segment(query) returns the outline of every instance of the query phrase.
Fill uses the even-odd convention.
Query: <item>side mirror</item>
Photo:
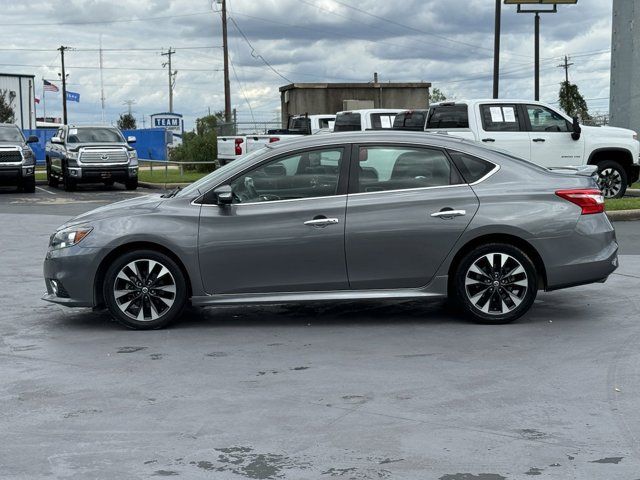
[[[136,137],[134,136],[128,136],[127,139],[127,143],[132,144],[136,143]]]
[[[51,143],[56,144],[63,144],[63,142],[61,138],[57,136],[55,136],[50,139]]]
[[[580,139],[581,135],[581,127],[577,116],[573,116],[573,122],[572,129],[573,127],[572,135],[572,139],[576,141]]]
[[[27,142],[28,144],[33,143],[37,143],[39,142],[39,138],[38,137],[34,135],[30,135],[27,140]]]
[[[222,185],[214,190],[214,194],[219,205],[227,205],[233,203],[233,194],[232,189],[230,185]]]

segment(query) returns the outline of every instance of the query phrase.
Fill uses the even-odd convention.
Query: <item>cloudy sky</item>
[[[429,81],[451,98],[491,97],[492,83],[494,0],[469,0],[228,0],[232,100],[240,121],[268,121],[279,117],[279,86],[293,82],[367,82],[378,72],[381,81]],[[75,123],[95,123],[101,120],[99,46],[102,37],[105,116],[109,123],[127,108],[124,103],[130,99],[140,126],[149,124],[149,114],[168,110],[168,77],[161,51],[174,47],[173,67],[177,72],[173,110],[185,115],[186,128],[191,128],[196,117],[224,108],[220,10],[215,0],[37,0],[26,2],[0,0],[0,72],[35,74],[41,97],[41,78],[56,80],[60,69],[59,45],[72,47],[66,54],[69,90],[81,93],[81,103],[69,103],[69,120]],[[580,0],[576,6],[561,6],[558,14],[543,15],[541,49],[541,100],[556,103],[559,84],[564,78],[564,71],[557,67],[567,53],[575,65],[570,70],[570,80],[578,84],[592,112],[606,112],[608,108],[611,31],[611,2],[607,0]],[[503,25],[501,71],[501,97],[533,98],[533,15],[515,13],[515,7],[503,6]],[[47,93],[47,114],[61,114],[60,94]]]

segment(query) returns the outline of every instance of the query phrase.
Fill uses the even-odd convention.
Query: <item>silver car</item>
[[[99,208],[71,220],[52,235],[44,267],[48,301],[75,307],[106,307],[117,321],[134,329],[157,329],[178,318],[187,302],[195,306],[356,299],[449,299],[472,319],[490,324],[514,321],[530,309],[539,290],[552,290],[604,280],[618,267],[615,232],[604,211],[603,198],[596,185],[594,167],[550,170],[470,142],[441,135],[385,131],[312,136],[280,144],[276,143],[229,164],[180,191],[137,198]]]

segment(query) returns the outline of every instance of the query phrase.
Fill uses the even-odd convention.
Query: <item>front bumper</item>
[[[29,179],[33,179],[35,172],[35,165],[0,165],[0,185],[18,185]]]
[[[103,166],[84,166],[68,167],[69,176],[74,179],[77,183],[97,183],[107,181],[124,182],[137,179],[138,175],[138,166],[123,165]]]
[[[43,300],[72,307],[93,307],[95,303],[95,295],[94,288],[96,271],[103,256],[100,248],[86,248],[77,245],[66,248],[48,251],[43,266],[43,270],[47,292],[42,298]]]

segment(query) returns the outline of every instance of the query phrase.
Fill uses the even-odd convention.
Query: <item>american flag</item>
[[[59,90],[57,86],[46,80],[43,80],[44,84],[44,91],[58,92]]]

